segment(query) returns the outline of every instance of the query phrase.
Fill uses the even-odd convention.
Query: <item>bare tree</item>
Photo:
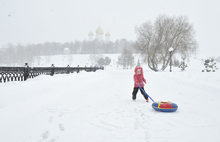
[[[123,66],[123,69],[126,69],[130,66],[131,69],[135,64],[134,61],[134,57],[132,51],[127,49],[125,46],[124,48],[121,55],[118,57],[118,64]]]
[[[135,28],[135,31],[137,35],[137,40],[135,44],[135,48],[141,53],[143,58],[144,58],[144,62],[148,63],[149,68],[155,71],[164,70],[165,70],[167,66],[168,66],[170,61],[169,54],[169,48],[172,47],[173,49],[173,53],[180,53],[178,54],[189,56],[190,54],[195,52],[198,46],[196,41],[195,38],[195,33],[193,27],[193,25],[188,22],[188,18],[183,16],[175,17],[169,17],[165,15],[160,15],[156,20],[154,24],[153,24],[149,21],[148,21],[140,26]]]
[[[101,54],[90,54],[89,59],[90,60],[92,64],[97,64],[98,60],[104,56]]]

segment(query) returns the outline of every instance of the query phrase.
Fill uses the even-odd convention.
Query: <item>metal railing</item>
[[[52,63],[52,66],[50,67],[29,67],[27,63],[26,62],[24,67],[0,67],[0,83],[2,83],[12,81],[25,81],[29,78],[33,78],[42,74],[54,76],[52,75],[57,74],[65,74],[74,73],[74,72],[78,73],[81,71],[91,72],[95,72],[97,70],[104,70],[104,67],[83,67],[78,67],[80,66],[74,67],[70,67],[69,65],[66,67],[55,67]]]

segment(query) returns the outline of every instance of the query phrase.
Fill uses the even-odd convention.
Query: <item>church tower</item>
[[[101,27],[99,26],[96,30],[96,37],[99,41],[103,40],[103,31]]]
[[[105,33],[106,39],[107,44],[110,40],[110,33],[107,31],[106,35]]]
[[[92,31],[91,30],[88,34],[90,42],[91,41],[93,40],[93,35],[94,35]]]
[[[88,32],[89,41],[95,40],[93,39],[95,38],[100,42],[104,42],[108,43],[110,40],[110,33],[107,31],[105,34],[105,36],[103,30],[100,26],[96,29],[95,34],[96,34],[94,38],[94,33],[90,30],[89,34]]]

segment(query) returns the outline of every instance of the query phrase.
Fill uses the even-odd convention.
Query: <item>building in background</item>
[[[90,42],[91,41],[95,39],[99,40],[97,41],[107,42],[107,44],[110,40],[110,33],[107,31],[105,35],[105,39],[104,36],[104,34],[103,29],[99,26],[96,30],[96,34],[94,38],[94,34],[91,30],[88,34]]]
[[[93,33],[91,30],[88,34],[90,42],[91,40],[92,42],[94,34]]]
[[[69,48],[66,47],[66,49],[65,47],[63,53],[67,55],[71,53],[70,52]]]

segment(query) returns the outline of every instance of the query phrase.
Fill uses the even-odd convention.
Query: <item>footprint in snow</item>
[[[65,131],[64,125],[63,124],[59,124],[59,127],[60,131]]]

